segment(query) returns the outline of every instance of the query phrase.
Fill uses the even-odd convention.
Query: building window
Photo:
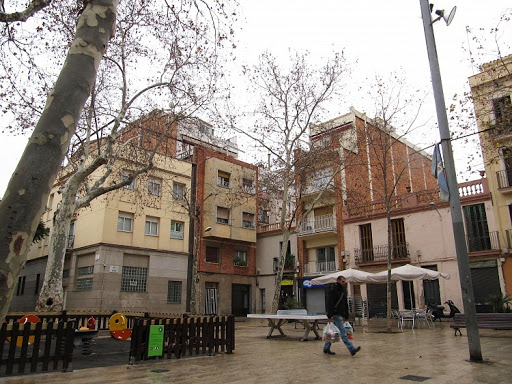
[[[90,291],[92,290],[93,282],[93,278],[91,277],[87,278],[76,279],[76,291]]]
[[[496,128],[498,132],[509,131],[512,127],[512,108],[511,99],[510,95],[504,97],[493,100],[493,108],[495,120]]]
[[[127,232],[132,232],[133,220],[133,214],[130,213],[120,212],[119,211],[117,229],[118,231]]]
[[[267,210],[261,209],[259,211],[258,219],[259,223],[264,224],[269,224],[269,213]]]
[[[229,224],[229,209],[224,207],[217,207],[217,223],[224,224]]]
[[[359,226],[360,238],[362,262],[372,261],[374,260],[373,245],[372,233],[371,224],[365,224]]]
[[[485,206],[483,203],[463,207],[463,211],[466,230],[468,249],[469,252],[476,252],[490,250],[492,249],[491,238],[488,228],[487,218],[486,215]]]
[[[328,271],[336,270],[335,255],[335,247],[326,247],[322,248],[316,248],[317,268],[317,272]]]
[[[16,295],[19,296],[23,295],[24,293],[26,278],[26,276],[19,276],[18,281],[17,291]]]
[[[273,259],[273,271],[277,271],[279,267],[279,258],[275,257]]]
[[[161,190],[161,180],[156,178],[150,178],[148,181],[148,193],[152,195],[160,196]]]
[[[35,289],[34,293],[36,296],[39,292],[40,278],[40,274],[37,274],[36,277],[35,285]]]
[[[180,281],[168,281],[167,303],[174,304],[179,304],[181,303],[182,291],[182,282]]]
[[[392,255],[394,259],[400,259],[408,257],[408,252],[406,240],[405,235],[405,229],[403,217],[399,219],[395,219],[391,220],[391,233],[393,244],[393,250]]]
[[[139,267],[123,266],[122,269],[121,287],[121,291],[126,292],[146,292],[147,276],[147,268],[143,267]]]
[[[254,194],[255,192],[255,190],[253,180],[249,179],[243,178],[243,191],[246,193],[250,194]]]
[[[158,222],[159,224],[158,218],[150,217],[146,217],[145,226],[145,235],[154,236],[158,236]]]
[[[237,266],[247,267],[248,263],[247,258],[247,251],[243,251],[237,250],[235,252],[234,261],[234,265]]]
[[[222,187],[229,188],[230,186],[230,174],[226,172],[218,170],[218,179],[217,184]]]
[[[130,179],[133,175],[132,173],[127,172],[123,172],[121,176],[121,182],[124,182]],[[134,190],[135,188],[135,178],[133,178],[130,183],[130,184],[125,185],[124,188],[127,189]]]
[[[254,214],[246,212],[243,212],[242,222],[242,226],[245,228],[247,228],[254,229],[255,225],[254,224]]]
[[[83,276],[93,274],[94,268],[93,264],[92,266],[88,266],[77,268],[77,276]]]
[[[206,262],[210,263],[214,263],[218,264],[220,263],[219,256],[219,249],[220,248],[207,246],[206,249]]]
[[[171,229],[170,238],[177,239],[183,239],[184,235],[184,223],[179,221],[171,221]]]
[[[178,200],[184,200],[185,194],[185,185],[183,184],[177,183],[173,183],[173,199]]]

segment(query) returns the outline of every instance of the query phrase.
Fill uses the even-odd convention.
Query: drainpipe
[[[190,312],[191,308],[190,307],[192,284],[193,261],[194,253],[195,225],[195,221],[192,217],[193,214],[195,214],[196,200],[197,171],[197,164],[192,163],[191,176],[191,182],[190,207],[189,207],[191,215],[190,214],[189,227],[188,258],[187,275],[186,308],[186,312]]]

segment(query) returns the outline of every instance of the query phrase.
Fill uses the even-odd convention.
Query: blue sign
[[[304,288],[320,288],[326,286],[324,285],[315,285],[313,286],[310,279],[306,279],[308,280],[304,280],[302,284]]]

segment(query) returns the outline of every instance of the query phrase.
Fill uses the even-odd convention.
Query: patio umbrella
[[[418,267],[408,264],[399,267],[391,269],[391,280],[409,280],[407,281],[416,280],[435,280],[441,278],[449,279],[450,275],[449,274],[424,268]],[[369,282],[376,283],[383,283],[387,281],[387,277],[388,271],[386,270],[375,274],[371,274],[368,277]]]
[[[374,275],[371,273],[349,268],[342,271],[340,271],[319,277],[315,278],[311,280],[311,285],[322,285],[331,283],[335,283],[339,275],[340,276],[344,276],[347,282],[356,283],[364,283],[369,282],[368,276]]]

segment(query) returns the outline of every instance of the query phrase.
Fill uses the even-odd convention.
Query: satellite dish
[[[445,15],[445,11],[443,10],[437,10],[436,9],[435,14],[439,16],[434,22],[440,19],[441,17],[445,22],[447,26],[449,26],[453,19],[455,15],[456,9],[457,7],[455,6],[451,11],[447,18]]]
[[[443,14],[443,19],[444,19],[447,26],[449,26],[453,19],[455,15],[457,7],[455,5],[450,12],[447,19]]]

